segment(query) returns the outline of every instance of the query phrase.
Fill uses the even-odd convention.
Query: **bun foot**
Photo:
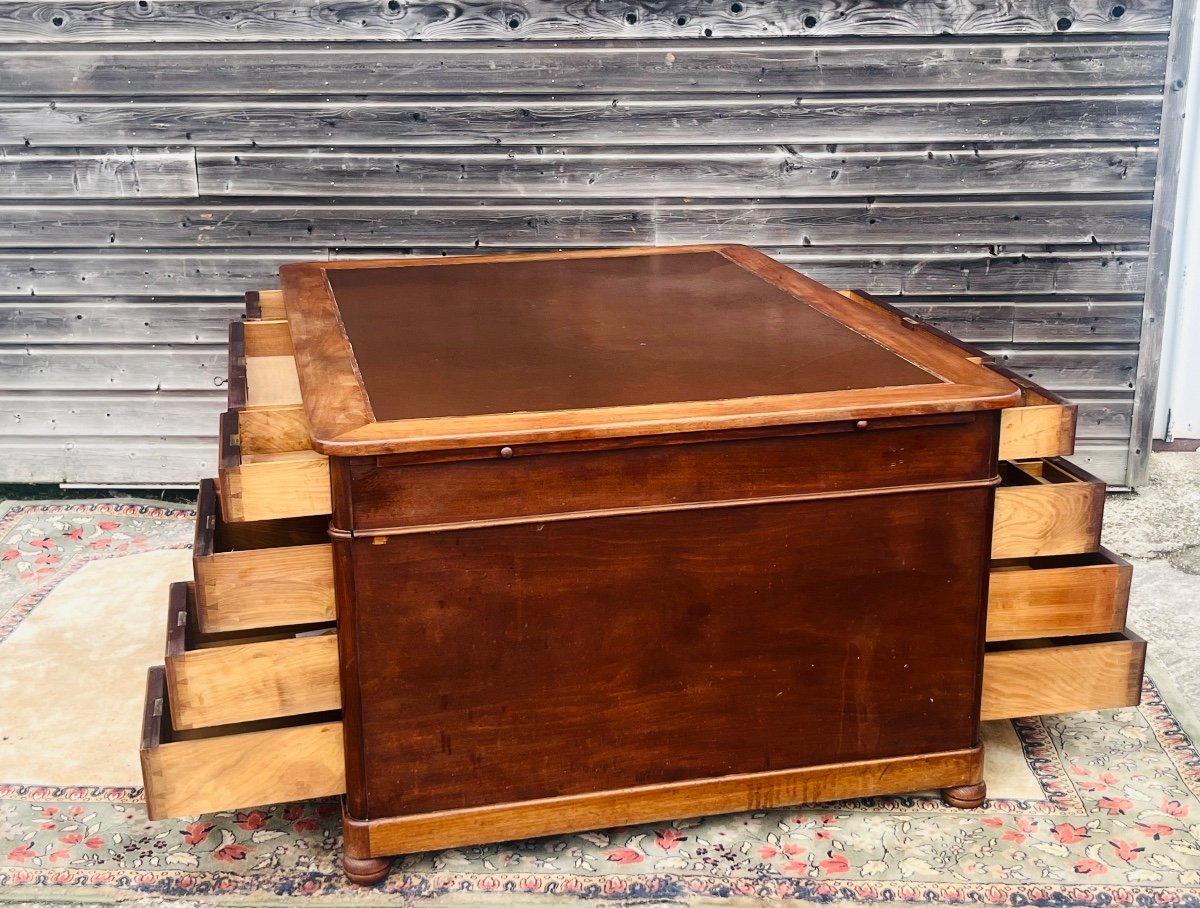
[[[962,809],[971,809],[981,807],[986,798],[986,783],[981,781],[977,783],[950,787],[942,789],[941,795],[944,802],[951,807]]]
[[[342,860],[344,873],[349,881],[358,885],[367,886],[372,886],[384,879],[388,874],[392,861],[388,858],[360,858],[344,855]]]

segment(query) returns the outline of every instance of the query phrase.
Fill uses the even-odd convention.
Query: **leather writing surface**
[[[372,267],[330,270],[328,279],[376,420],[384,420],[712,400],[936,383],[942,380],[714,252],[608,258],[468,263],[411,267]]]

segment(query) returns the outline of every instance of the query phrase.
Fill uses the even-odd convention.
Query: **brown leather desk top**
[[[714,252],[570,260],[468,262],[448,268],[364,268],[331,272],[328,279],[377,420],[573,409],[750,397],[932,383],[940,379]]]
[[[931,344],[922,334],[898,327],[893,317],[851,301],[745,247],[709,246],[489,258],[318,263],[286,266],[281,270],[290,328],[315,447],[328,453],[369,453],[651,434],[882,415],[910,412],[937,412],[1005,406],[1013,387],[989,371]]]

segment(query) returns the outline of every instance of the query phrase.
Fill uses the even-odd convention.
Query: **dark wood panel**
[[[752,245],[849,246],[897,244],[918,236],[927,244],[954,243],[967,236],[980,243],[1143,243],[1148,240],[1150,201],[1109,200],[1064,202],[976,200],[933,204],[870,202],[811,205],[790,203],[664,204],[491,204],[364,205],[226,204],[201,206],[136,204],[114,205],[48,204],[0,205],[0,241],[15,246],[61,249],[97,247],[282,246],[305,243],[341,246],[372,243],[474,245],[479,248],[680,245],[720,241]]]
[[[518,5],[494,2],[471,3],[410,0],[398,8],[349,0],[325,0],[300,4],[287,0],[255,0],[251,3],[196,0],[157,0],[142,7],[119,0],[9,0],[0,6],[0,34],[8,41],[91,41],[97,38],[155,42],[190,41],[466,39],[541,39],[677,37],[751,37],[863,35],[1038,34],[1109,32],[1164,33],[1170,25],[1170,0],[1126,0],[1118,5],[1106,0],[1010,0],[1004,3],[932,3],[920,0],[824,0],[818,5],[801,5],[782,0],[733,5],[713,0],[680,0],[670,3],[640,0],[615,5],[595,0],[528,0]]]
[[[8,436],[74,441],[81,437],[107,438],[136,437],[151,434],[158,436],[185,436],[197,439],[211,437],[211,445],[215,451],[217,418],[226,405],[223,390],[143,393],[139,391],[107,392],[84,391],[23,393],[17,392],[0,393],[0,422]],[[140,481],[131,475],[126,481]]]
[[[231,47],[38,50],[0,50],[0,81],[11,95],[154,97],[236,93],[294,95],[475,93],[482,84],[489,93],[525,93],[698,91],[727,93],[775,91],[854,91],[875,83],[895,90],[933,91],[966,87],[981,89],[1162,86],[1167,46],[1163,41],[1096,40],[1061,42],[982,41],[970,44],[901,40],[887,44],[803,41],[775,43],[766,53],[761,43],[660,41],[652,43],[593,41],[580,45],[509,43],[501,45],[437,44],[355,48],[353,67],[346,67],[346,50],[327,46],[255,48]]]
[[[981,576],[992,489],[986,488],[673,512],[411,535],[353,542],[357,645],[368,816],[386,816],[785,767],[969,746],[974,743],[977,649],[943,643],[980,639]],[[841,683],[847,665],[855,666],[852,693]],[[395,640],[407,640],[404,659],[396,660]],[[447,675],[445,652],[455,653],[455,671]],[[920,600],[921,621],[905,612]],[[829,725],[831,708],[847,721]]]
[[[1062,192],[1152,192],[1157,150],[1149,146],[1099,144],[1000,148],[981,146],[931,146],[897,149],[844,146],[833,150],[808,146],[678,147],[665,148],[509,147],[502,150],[472,148],[366,152],[334,149],[293,150],[197,151],[198,180],[203,195],[340,197],[435,196],[501,197],[507,195],[584,198],[698,197],[717,198],[835,196],[895,193],[898,187],[911,194],[1002,194],[1036,190]]]
[[[48,344],[81,343],[191,343],[224,344],[228,333],[228,322],[244,315],[244,302],[188,299],[146,301],[122,298],[97,298],[80,297],[72,300],[52,301],[38,298],[16,301],[0,301],[0,336],[8,343]]]
[[[911,142],[1072,139],[1152,140],[1157,137],[1161,96],[1154,92],[1107,92],[1097,95],[1060,94],[983,96],[793,96],[546,99],[542,98],[434,99],[403,101],[139,101],[123,102],[67,100],[53,103],[8,101],[0,104],[0,143],[15,145],[185,143],[197,146],[266,144],[304,146],[338,143],[369,145],[493,145],[501,143],[716,144],[759,142]]]
[[[37,151],[0,148],[0,199],[56,198],[96,199],[123,198],[195,198],[198,194],[194,149],[132,149],[107,151],[85,150],[57,150]],[[0,84],[5,84],[6,76],[0,74]]]

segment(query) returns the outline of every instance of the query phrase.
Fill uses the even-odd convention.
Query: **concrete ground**
[[[1200,713],[1200,452],[1167,452],[1151,454],[1150,481],[1135,492],[1110,494],[1106,499],[1103,544],[1134,563],[1128,627],[1148,641],[1150,655],[1170,676],[1194,713]]]

